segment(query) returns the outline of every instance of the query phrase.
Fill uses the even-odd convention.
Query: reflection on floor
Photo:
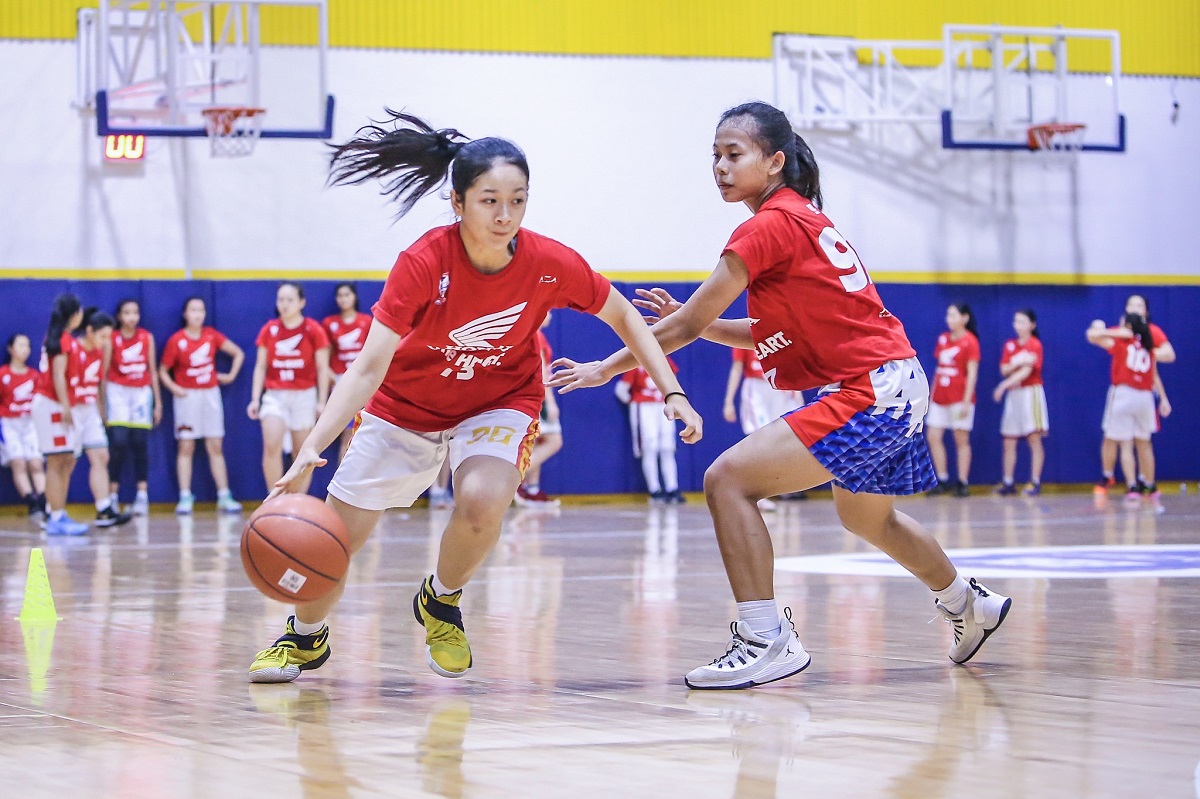
[[[249,685],[244,674],[252,654],[279,634],[287,609],[258,595],[243,576],[236,547],[242,519],[156,517],[78,540],[49,540],[10,517],[0,521],[0,794],[17,797],[283,797],[436,796],[893,797],[1190,796],[1200,780],[1200,499],[1168,497],[1161,508],[1094,507],[1089,497],[913,499],[901,507],[930,526],[948,549],[984,550],[972,567],[1010,569],[987,583],[1014,598],[1014,612],[970,667],[953,667],[945,657],[948,631],[937,622],[929,594],[911,577],[862,574],[835,557],[814,568],[803,556],[865,554],[870,550],[839,526],[828,499],[785,504],[769,518],[778,556],[809,564],[777,575],[778,601],[790,607],[814,665],[798,678],[749,692],[688,692],[681,674],[723,652],[733,608],[705,507],[600,506],[511,512],[500,545],[462,600],[477,666],[465,680],[448,681],[429,672],[408,600],[430,565],[448,512],[392,512],[352,565],[352,584],[331,622],[333,658],[290,685]],[[60,622],[42,626],[17,624],[33,546],[44,551]],[[1103,546],[1080,554],[1041,547]]]

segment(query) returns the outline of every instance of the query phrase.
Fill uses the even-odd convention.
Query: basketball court
[[[250,685],[244,672],[255,651],[275,636],[289,608],[261,597],[245,580],[237,550],[242,520],[203,513],[182,521],[159,514],[116,532],[42,544],[60,621],[53,626],[0,624],[5,665],[0,681],[0,778],[26,798],[82,792],[97,796],[495,797],[509,795],[753,797],[794,796],[1191,796],[1200,771],[1200,670],[1192,605],[1200,580],[1200,549],[1193,542],[1200,509],[1194,494],[1164,498],[1164,512],[1094,507],[1090,498],[1067,495],[1030,500],[910,500],[902,508],[930,525],[948,551],[983,550],[969,566],[1015,602],[1010,618],[967,667],[953,667],[944,655],[950,634],[913,578],[869,575],[853,559],[868,549],[838,525],[829,499],[784,503],[770,524],[780,565],[775,585],[814,660],[807,672],[769,687],[746,691],[686,691],[682,673],[720,653],[734,612],[705,506],[594,505],[509,513],[500,544],[463,601],[477,666],[458,682],[437,677],[425,666],[423,630],[411,618],[411,597],[433,561],[446,512],[390,512],[352,567],[350,588],[330,621],[333,658],[289,685]],[[0,540],[4,617],[18,616],[33,535],[17,519],[5,518]],[[1048,561],[1044,547],[1068,548]]]

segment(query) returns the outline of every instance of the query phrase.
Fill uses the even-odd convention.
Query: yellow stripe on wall
[[[1120,0],[977,0],[967,3],[944,0],[836,0],[768,0],[740,5],[721,0],[519,0],[502,4],[486,0],[329,0],[331,43],[338,47],[604,55],[739,58],[769,58],[773,32],[792,32],[874,39],[939,40],[943,22],[1120,30],[1125,73],[1200,77],[1200,4],[1193,0],[1170,0],[1143,4]],[[75,37],[75,8],[96,5],[96,0],[0,0],[0,39],[70,39]],[[264,44],[313,44],[313,12],[307,9],[264,9]],[[1070,66],[1077,71],[1107,70],[1107,54],[1095,46],[1073,49]]]

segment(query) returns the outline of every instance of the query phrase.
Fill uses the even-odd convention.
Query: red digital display
[[[145,136],[138,134],[114,134],[105,137],[103,154],[106,161],[118,162],[142,161],[145,156]]]

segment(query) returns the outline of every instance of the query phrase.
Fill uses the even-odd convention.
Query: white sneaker
[[[148,515],[148,498],[142,497],[137,497],[131,507],[131,511],[134,516],[143,517]]]
[[[953,629],[954,641],[950,649],[949,658],[959,665],[970,660],[990,635],[1002,624],[1012,605],[1012,599],[994,593],[971,577],[966,606],[961,614],[952,614],[936,599],[935,604],[945,620]]]
[[[194,496],[189,493],[187,494],[181,494],[178,502],[175,508],[176,515],[189,515],[193,513],[194,505]]]
[[[225,514],[240,514],[243,510],[241,503],[237,502],[231,495],[220,495],[217,501],[217,512]]]
[[[804,649],[792,624],[790,609],[785,609],[785,620],[780,635],[773,640],[755,634],[744,621],[731,622],[732,637],[726,653],[708,664],[692,670],[685,677],[685,684],[691,689],[742,689],[777,681],[801,672],[811,664],[811,657]]]

